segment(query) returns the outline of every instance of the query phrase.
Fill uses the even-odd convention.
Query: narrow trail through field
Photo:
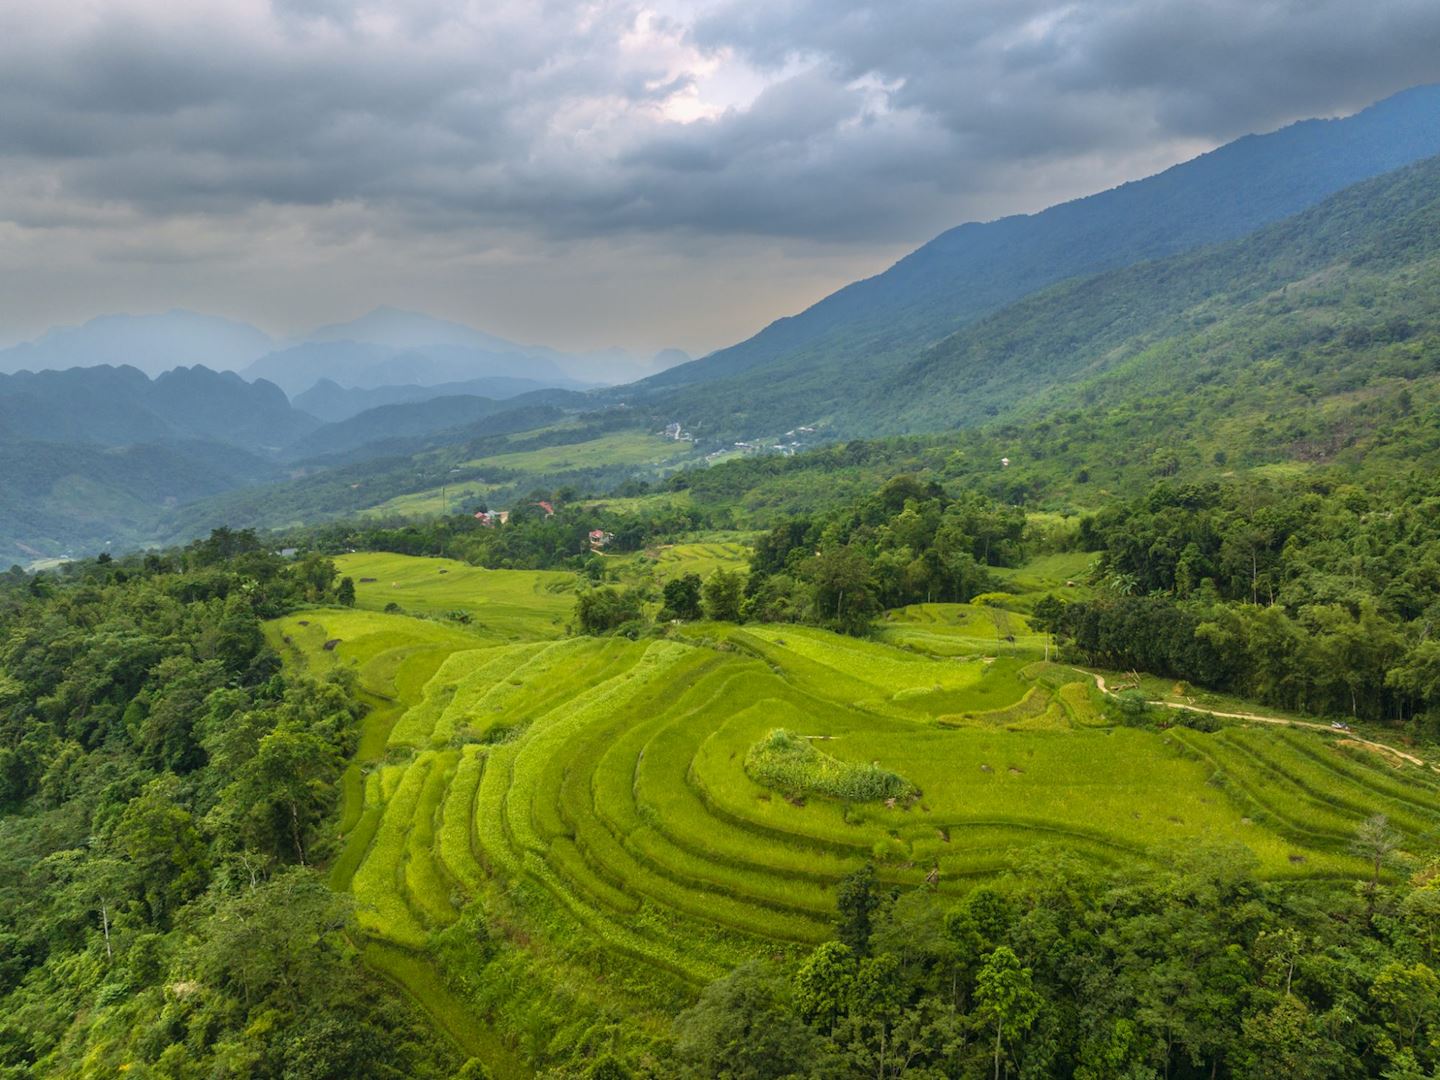
[[[1251,713],[1224,712],[1188,704],[1147,699],[1147,703],[1154,706],[1206,714],[1221,718],[1246,720],[1282,726],[1313,729],[1329,733],[1336,731],[1327,724],[1265,716]],[[1351,741],[1394,755],[1416,766],[1425,767],[1427,763],[1419,757],[1389,745],[1360,737],[1347,730],[1347,738]],[[1103,693],[1112,697],[1118,696],[1118,692],[1110,689],[1102,675],[1091,672],[1097,687]]]

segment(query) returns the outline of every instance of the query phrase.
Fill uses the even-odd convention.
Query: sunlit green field
[[[934,604],[912,605],[885,613],[876,635],[886,643],[912,649],[934,656],[965,656],[980,653],[992,656],[1045,655],[1046,639],[1043,633],[1033,630],[1025,616],[997,605],[983,604]]]
[[[471,616],[474,631],[511,640],[553,637],[562,633],[574,607],[574,574],[548,571],[494,571],[443,558],[430,559],[383,553],[359,553],[336,557],[338,571],[356,582],[357,608],[381,611],[393,602],[406,612],[432,615],[463,612]]]
[[[611,466],[637,469],[660,468],[695,456],[693,445],[638,431],[616,433],[585,441],[495,454],[459,463],[457,467],[467,469],[501,468],[535,476]],[[476,480],[466,480],[442,487],[435,487],[391,498],[364,511],[368,516],[415,515],[438,514],[454,510],[466,500],[485,497],[502,485]]]
[[[638,431],[625,431],[582,442],[558,445],[483,457],[462,463],[462,467],[482,467],[490,464],[525,471],[547,472],[594,467],[600,465],[657,466],[694,455],[693,445],[687,441],[677,441]]]
[[[1087,675],[1043,660],[1043,641],[1021,615],[981,605],[921,605],[892,613],[872,641],[796,626],[694,624],[663,640],[562,637],[572,598],[561,575],[475,570],[450,562],[390,555],[347,555],[344,573],[377,579],[360,585],[360,609],[301,612],[271,624],[270,635],[294,669],[352,668],[370,712],[355,767],[347,774],[340,850],[331,883],[355,894],[358,925],[399,981],[457,984],[445,930],[476,911],[510,938],[510,996],[451,990],[446,1010],[472,1009],[527,1058],[548,1034],[523,1029],[526,995],[567,994],[641,1014],[687,1000],[695,987],[751,957],[797,951],[830,935],[838,881],[871,859],[892,886],[957,895],[1028,860],[1062,853],[1102,867],[1167,863],[1204,845],[1248,848],[1263,875],[1277,879],[1358,878],[1367,872],[1348,848],[1356,824],[1381,812],[1411,841],[1440,827],[1440,776],[1393,767],[1319,732],[1236,726],[1215,734],[1114,727]],[[745,770],[750,750],[778,728],[810,741],[835,770],[895,773],[909,797],[862,803],[767,787]],[[470,626],[380,612],[392,598],[410,612],[474,611]],[[710,556],[684,550],[678,564]]]

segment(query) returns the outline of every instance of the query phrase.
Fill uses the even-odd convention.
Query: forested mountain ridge
[[[120,447],[103,447],[95,445],[0,441],[0,562],[10,565],[82,550],[124,550],[152,540],[157,518],[193,501],[250,485],[280,479],[283,474],[274,464],[250,452],[214,441],[149,442]]]
[[[200,366],[176,368],[152,378],[133,367],[96,366],[0,375],[0,558],[8,564],[84,550],[123,549],[151,540],[156,520],[168,510],[203,497],[284,475],[271,460],[274,451],[317,429],[319,421],[292,407],[281,389],[265,381],[250,383],[231,372],[216,372]]]
[[[1440,334],[1440,294],[1433,291],[1440,268],[1440,157],[1431,159],[1349,188],[1301,214],[1229,243],[1056,286],[958,332],[855,402],[847,415],[850,423],[884,431],[970,427],[994,417],[1035,417],[1064,405],[1107,399],[1193,390],[1196,385],[1244,378],[1251,365],[1266,361],[1303,367],[1325,384],[1339,371],[1378,357],[1387,345],[1408,341],[1420,349],[1428,335]],[[1096,383],[1095,377],[1111,370],[1115,376]]]
[[[248,382],[232,372],[219,372],[200,366],[175,368],[152,379],[136,368],[100,365],[56,371],[22,372],[0,376],[0,441],[67,442],[113,446],[170,439],[208,439],[254,450],[284,446],[320,426],[314,418],[293,408],[280,388],[264,380]]]
[[[796,316],[777,321],[751,339],[637,383],[633,393],[663,394],[677,413],[733,431],[757,432],[779,422],[778,430],[824,417],[855,383],[885,371],[969,322],[1061,280],[1154,259],[1236,237],[1302,210],[1342,188],[1440,152],[1440,87],[1420,87],[1392,97],[1344,120],[1306,121],[1267,135],[1248,136],[1160,174],[1032,215],[961,226],[941,235],[879,276],[852,284]],[[704,390],[685,391],[690,384],[707,384]]]
[[[894,378],[852,390],[831,431],[924,431],[945,476],[1014,503],[1059,508],[1097,506],[1116,492],[1133,492],[1162,476],[1212,480],[1238,468],[1338,464],[1357,476],[1440,459],[1431,433],[1440,404],[1440,157],[1363,183],[1249,237],[1159,261],[1058,285],[958,332]],[[227,496],[182,515],[194,530],[228,519],[247,526],[290,522],[307,507],[327,513],[364,508],[364,492],[439,487],[434,460],[427,456],[466,433],[439,431],[422,437],[372,442],[346,451],[344,461],[394,454],[374,476],[314,476],[292,481],[269,507],[263,490]],[[839,448],[811,456],[763,459],[698,468],[674,479],[697,499],[744,504],[759,517],[840,498],[830,460],[849,454]],[[912,466],[913,452],[881,441],[864,452],[866,483]],[[376,435],[365,419],[390,412],[377,410],[312,435],[314,445],[355,428],[353,440]],[[556,396],[583,411],[587,398],[551,391],[509,401],[485,423],[498,423],[532,397]],[[772,404],[758,388],[749,407],[757,413]],[[605,422],[624,425],[628,410],[614,409]],[[444,455],[458,464],[467,458],[452,446]],[[534,475],[536,484],[575,481]]]

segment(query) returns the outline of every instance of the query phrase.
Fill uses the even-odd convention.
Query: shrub
[[[756,781],[793,797],[812,794],[859,802],[906,798],[919,794],[914,786],[902,777],[872,764],[861,765],[843,761],[816,750],[810,741],[785,729],[774,729],[763,739],[752,746],[745,758],[745,769]]]

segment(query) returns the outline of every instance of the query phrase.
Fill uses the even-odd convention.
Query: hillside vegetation
[[[1032,215],[958,227],[940,236],[878,276],[850,285],[794,317],[781,319],[747,341],[644,381],[636,388],[662,392],[695,384],[668,397],[671,409],[692,423],[745,437],[846,414],[845,435],[858,433],[855,413],[845,414],[853,390],[878,375],[882,377],[962,326],[1062,280],[1149,261],[1234,238],[1301,211],[1345,187],[1440,152],[1436,87],[1405,92],[1343,121],[1308,121],[1268,135],[1247,137],[1163,173]]]

